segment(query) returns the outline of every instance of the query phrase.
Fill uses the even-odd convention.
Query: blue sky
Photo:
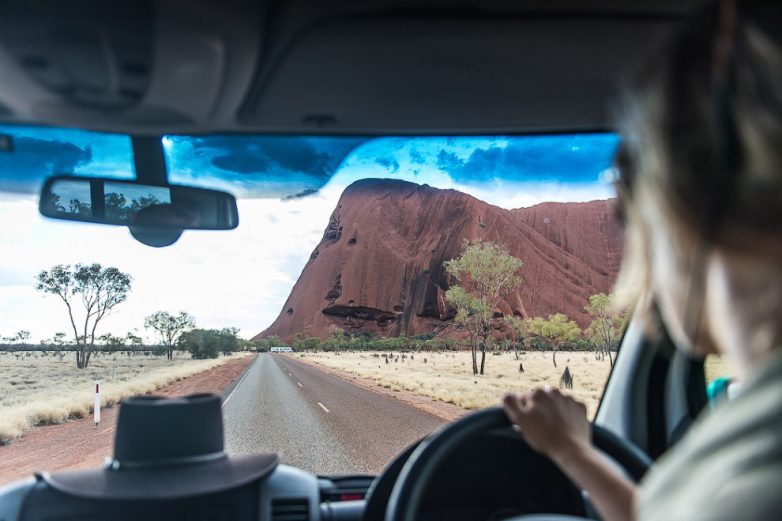
[[[0,127],[0,132],[14,135],[15,152],[0,152],[0,242],[4,254],[0,256],[0,336],[8,336],[21,329],[31,330],[36,341],[68,328],[64,307],[55,297],[39,295],[33,288],[34,273],[58,263],[95,262],[116,266],[134,275],[134,290],[129,300],[105,321],[104,331],[120,334],[135,330],[143,335],[142,317],[160,309],[191,312],[201,327],[238,326],[245,337],[257,333],[275,319],[312,250],[316,246],[343,189],[355,180],[370,177],[403,179],[440,188],[454,188],[506,209],[524,207],[546,201],[584,201],[612,197],[610,162],[618,139],[611,135],[449,138],[396,138],[212,136],[195,138],[165,137],[164,142],[172,182],[225,189],[239,195],[240,227],[228,232],[186,232],[176,245],[155,250],[137,243],[124,228],[52,221],[38,215],[36,193],[46,176],[65,173],[130,178],[134,176],[128,137],[68,130]]]

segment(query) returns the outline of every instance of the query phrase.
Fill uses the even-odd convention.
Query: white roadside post
[[[100,410],[100,380],[95,380],[95,391],[94,414],[94,419],[96,427],[99,424],[101,416],[100,415],[101,411]]]

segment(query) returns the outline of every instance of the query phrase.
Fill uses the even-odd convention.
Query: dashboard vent
[[[272,499],[272,521],[309,521],[309,504],[306,498],[289,498],[284,499]]]

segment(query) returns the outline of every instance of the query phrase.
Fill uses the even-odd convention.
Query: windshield
[[[133,179],[135,175],[130,137],[48,128],[0,127],[12,144],[0,152],[0,459],[0,483],[20,478],[34,471],[97,466],[110,454],[117,402],[125,396],[146,392],[170,396],[209,391],[223,395],[226,446],[232,453],[281,452],[283,462],[319,474],[377,473],[404,447],[469,411],[496,405],[504,392],[546,385],[562,387],[584,401],[594,416],[624,327],[625,314],[610,307],[609,299],[622,257],[622,234],[615,217],[612,159],[618,140],[611,134],[452,137],[168,136],[161,138],[171,183],[228,191],[238,197],[239,227],[229,231],[187,231],[173,246],[152,249],[134,240],[126,228],[49,220],[38,213],[39,187],[51,175],[74,174]]]

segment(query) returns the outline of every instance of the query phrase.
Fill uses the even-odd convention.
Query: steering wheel
[[[385,514],[385,521],[415,521],[424,495],[436,470],[444,463],[463,442],[475,436],[499,429],[510,428],[510,422],[501,408],[491,408],[467,416],[434,433],[415,446],[414,450],[409,449],[400,455],[389,467],[381,478],[381,481],[389,471],[401,468],[390,495]],[[638,482],[652,464],[650,458],[638,448],[598,425],[592,425],[592,435],[595,446],[619,464],[634,481]],[[513,518],[519,520],[569,520],[584,519],[570,516],[542,515],[535,514]],[[368,498],[368,505],[376,498],[371,493]]]

